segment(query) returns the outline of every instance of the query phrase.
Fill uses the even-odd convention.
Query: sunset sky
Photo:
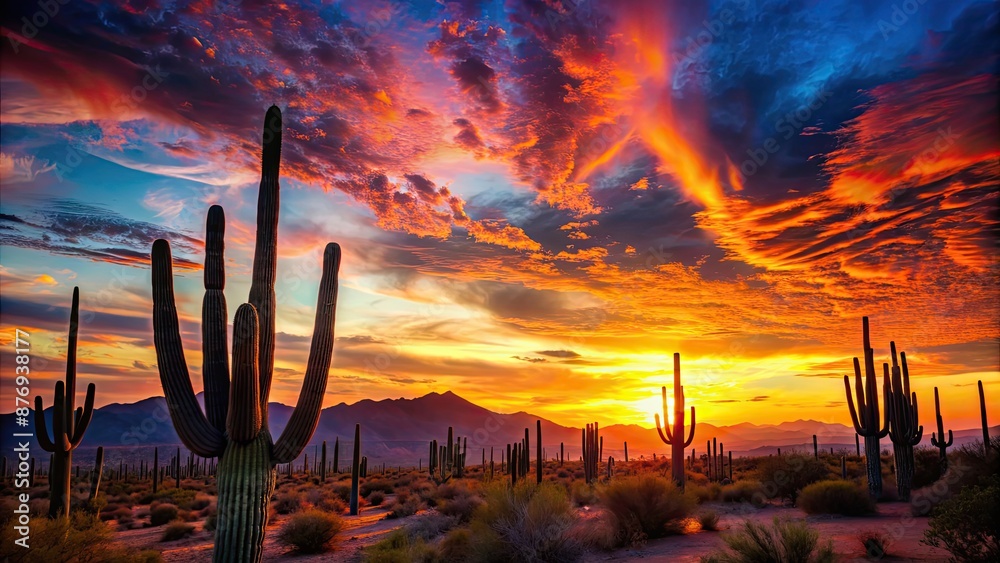
[[[2,17],[2,212],[0,368],[8,413],[15,326],[31,332],[33,391],[49,398],[63,363],[71,288],[81,287],[80,382],[96,382],[98,406],[161,394],[152,344],[149,254],[153,240],[167,237],[173,248],[188,365],[199,390],[204,220],[211,204],[225,207],[229,313],[247,299],[254,238],[261,126],[266,107],[277,103],[284,118],[275,383],[270,400],[295,404],[309,345],[324,243],[336,240],[344,249],[334,357],[325,405],[451,391],[501,412],[528,411],[571,426],[594,420],[651,425],[661,385],[670,385],[671,354],[680,351],[687,400],[701,421],[775,423],[803,418],[850,424],[842,379],[861,350],[861,316],[870,316],[877,363],[887,360],[890,339],[906,352],[927,435],[933,420],[932,388],[938,386],[948,428],[978,427],[976,380],[983,379],[994,423],[1000,422],[1000,374],[998,54],[1000,19],[994,2],[684,1],[288,2],[73,1],[49,18],[34,1],[8,4]]]

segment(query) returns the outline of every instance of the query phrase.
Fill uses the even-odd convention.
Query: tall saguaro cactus
[[[894,458],[898,496],[903,501],[909,500],[914,468],[914,458],[913,447],[922,439],[923,427],[919,423],[916,392],[910,392],[909,379],[905,353],[901,353],[898,359],[894,342],[890,342],[892,361],[890,395],[888,402],[889,414],[889,435],[894,447]],[[889,377],[890,369],[888,364],[883,364],[885,377]]]
[[[658,433],[664,443],[671,446],[671,458],[672,478],[682,490],[685,484],[684,451],[693,441],[696,426],[695,407],[690,407],[691,417],[690,433],[685,441],[684,436],[685,399],[683,387],[681,383],[680,362],[680,354],[675,352],[673,356],[674,380],[673,396],[674,400],[674,416],[672,428],[666,421],[668,406],[665,386],[661,388],[664,418],[662,429],[659,413],[655,414],[655,420]]]
[[[940,471],[942,475],[947,471],[948,464],[947,455],[947,448],[953,445],[953,435],[952,430],[948,429],[948,436],[946,440],[944,437],[944,430],[943,419],[940,412],[940,405],[938,389],[936,386],[934,390],[935,409],[937,428],[937,433],[932,432],[931,440],[931,444],[939,449],[940,467]]]
[[[990,454],[990,444],[989,429],[988,425],[986,404],[984,390],[982,381],[978,380],[978,387],[981,417],[981,423],[983,435],[984,456],[988,459]]]
[[[99,446],[96,453],[94,470],[91,475],[91,487],[89,497],[89,501],[92,501],[97,498],[102,476],[104,461],[104,451],[103,446]]]
[[[333,347],[340,247],[332,242],[325,247],[312,342],[301,392],[292,416],[280,437],[273,441],[268,425],[268,398],[273,374],[275,346],[275,290],[279,196],[279,173],[282,125],[280,109],[273,105],[266,113],[263,132],[262,171],[258,200],[256,244],[248,303],[240,306],[235,314],[231,369],[227,348],[227,308],[224,293],[224,212],[221,206],[212,206],[208,212],[202,322],[205,408],[204,414],[196,401],[183,351],[174,294],[170,248],[167,240],[155,240],[152,251],[152,275],[154,340],[160,377],[174,425],[184,444],[201,457],[221,457],[218,466],[218,516],[213,557],[216,562],[261,561],[269,500],[275,485],[275,466],[296,460],[315,430],[326,388]]]
[[[79,322],[79,289],[75,287],[73,293],[68,336],[66,375],[65,381],[56,381],[52,414],[52,438],[50,439],[44,416],[43,400],[41,396],[36,396],[34,403],[34,415],[37,438],[42,449],[52,454],[49,471],[50,501],[48,516],[52,518],[69,517],[70,505],[72,453],[80,444],[92,418],[96,386],[91,382],[88,386],[84,406],[76,408],[76,358]]]
[[[882,487],[880,450],[879,440],[889,433],[889,386],[887,374],[883,380],[883,404],[882,415],[880,419],[877,379],[874,363],[874,352],[870,344],[869,317],[863,317],[863,348],[865,363],[865,379],[862,385],[862,373],[858,357],[854,357],[855,387],[857,402],[857,409],[852,396],[849,376],[844,375],[844,382],[850,414],[857,434],[865,438],[865,449],[869,495],[875,500],[881,496]]]

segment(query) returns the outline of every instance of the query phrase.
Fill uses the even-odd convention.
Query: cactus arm
[[[159,239],[153,243],[152,258],[152,272],[154,343],[161,383],[165,393],[169,411],[177,432],[186,446],[202,457],[217,457],[223,453],[226,443],[224,435],[208,422],[196,400],[184,356],[173,289],[172,266],[169,243],[165,240]]]
[[[341,249],[337,243],[329,243],[325,249],[323,263],[323,274],[321,279],[311,348],[302,389],[295,408],[287,425],[275,444],[274,453],[276,460],[280,463],[297,457],[312,435],[318,423],[328,379],[329,370],[332,358],[339,268],[341,259]]]
[[[856,433],[860,435],[865,435],[865,430],[859,418],[852,396],[849,376],[845,375],[844,378],[844,382],[849,410]],[[857,363],[857,358],[855,358],[855,362]]]
[[[43,400],[41,396],[35,396],[34,411],[35,431],[40,447],[45,451],[55,453],[56,447],[51,438],[50,440],[44,415]],[[55,411],[53,411],[53,417],[55,417]]]
[[[661,427],[661,423],[659,413],[654,414],[654,418],[656,425],[657,430],[660,438],[665,444],[670,445],[672,440],[666,436],[663,431]]]
[[[280,109],[272,105],[265,114],[262,144],[262,172],[258,199],[256,239],[249,302],[257,310],[259,329],[259,366],[261,411],[263,418],[267,420],[267,402],[271,385],[274,361],[275,329],[275,287],[277,254],[277,236],[279,201],[279,176],[282,121]]]
[[[670,444],[674,438],[672,434],[671,427],[672,422],[666,419],[668,412],[668,406],[665,386],[661,387],[664,422],[664,428],[666,435],[666,440],[663,440],[668,444]],[[679,399],[676,396],[675,401]]]
[[[202,372],[204,392],[205,411],[209,423],[220,432],[225,432],[229,397],[229,354],[227,338],[227,323],[228,315],[226,299],[224,294],[225,282],[224,249],[225,215],[222,206],[214,205],[209,209],[206,222],[204,282],[205,290],[202,311],[202,337],[203,355]]]
[[[258,350],[257,317],[252,305],[244,304],[237,309],[234,321],[233,358],[233,375],[230,393],[226,427],[230,439],[240,444],[248,444],[256,438],[261,428],[261,417],[259,395]]]
[[[917,424],[919,420],[918,409],[918,405],[916,393],[913,391],[911,395],[912,399],[912,423],[910,427],[911,429],[913,424]],[[919,425],[911,440],[911,445],[916,445],[921,441],[923,433],[923,426]]]
[[[944,444],[947,448],[948,447],[952,446],[953,442],[953,435],[952,430],[948,430],[948,439],[946,443]]]
[[[688,438],[684,444],[684,448],[689,447],[693,441],[694,436],[695,432],[696,423],[695,412],[695,407],[691,405],[690,409],[691,413],[691,418],[690,429]]]
[[[68,437],[71,448],[76,448],[81,442],[93,416],[96,387],[94,383],[89,383],[87,390],[84,407],[76,409],[78,415],[75,431],[73,435]]]

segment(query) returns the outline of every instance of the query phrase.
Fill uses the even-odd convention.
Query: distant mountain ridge
[[[468,439],[468,463],[477,464],[494,449],[494,459],[500,461],[500,448],[522,439],[527,427],[534,447],[536,421],[541,420],[545,453],[548,458],[556,457],[563,442],[567,458],[576,459],[580,456],[581,429],[564,426],[525,412],[507,414],[492,412],[449,391],[410,399],[362,400],[353,404],[340,403],[323,410],[313,439],[304,453],[312,455],[315,446],[326,440],[330,449],[338,436],[343,446],[353,437],[354,425],[361,422],[363,452],[373,463],[408,464],[426,463],[429,440],[445,441],[448,427],[453,425],[456,435]],[[110,453],[109,462],[120,458],[151,457],[152,446],[160,446],[168,452],[179,446],[187,454],[171,423],[164,397],[152,397],[133,403],[113,403],[95,410],[93,419],[75,461],[85,464],[92,460],[92,451],[100,444]],[[692,446],[698,455],[705,452],[706,443],[714,438],[736,455],[765,455],[777,449],[811,451],[812,434],[818,435],[819,448],[854,451],[854,428],[809,419],[775,424],[755,424],[746,422],[730,426],[718,426],[699,421]],[[628,442],[630,457],[665,455],[670,450],[660,439],[655,429],[634,425],[612,424],[599,429],[604,441],[604,456],[624,457],[624,442]],[[288,422],[294,408],[280,403],[270,403],[269,417],[272,434],[277,437]],[[0,415],[0,429],[6,437],[19,432],[34,432],[33,418],[26,428],[17,426],[14,414]],[[955,446],[982,437],[980,429],[954,431]],[[47,458],[48,454],[35,447],[38,458]],[[342,448],[341,459],[349,458],[348,450]],[[925,432],[924,443],[929,443],[930,432]],[[51,423],[51,408],[44,414]],[[991,434],[1000,432],[999,426],[991,428]]]

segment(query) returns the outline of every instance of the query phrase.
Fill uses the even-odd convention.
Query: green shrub
[[[469,561],[484,563],[504,563],[512,561],[543,561],[557,563],[577,561],[582,554],[582,546],[568,533],[575,520],[575,515],[568,501],[564,487],[550,482],[539,484],[525,480],[512,487],[502,481],[491,484],[484,489],[484,503],[476,510],[470,524],[471,538]]]
[[[747,502],[757,505],[761,504],[766,497],[764,494],[762,485],[759,481],[753,480],[742,480],[723,487],[719,498],[724,502]]]
[[[658,538],[681,531],[683,519],[689,516],[694,507],[693,497],[684,494],[676,486],[672,480],[648,473],[614,480],[601,491],[601,501],[614,518],[619,545],[628,545],[638,543],[650,538]]]
[[[442,560],[447,563],[456,563],[468,561],[470,558],[472,538],[470,530],[464,527],[455,529],[448,533],[441,542],[440,547],[440,555]]]
[[[403,528],[392,532],[384,539],[364,549],[362,553],[362,562],[367,563],[431,563],[436,560],[437,552],[421,538],[412,538]]]
[[[171,504],[165,503],[163,504],[158,504],[150,508],[150,524],[153,526],[158,526],[166,524],[178,518],[178,508]]]
[[[1000,561],[1000,482],[1000,478],[995,476],[982,486],[969,486],[964,488],[954,497],[941,503],[932,513],[928,529],[922,542],[935,547],[942,547],[952,553],[952,561],[961,562],[981,562]]]
[[[720,517],[715,511],[708,510],[698,513],[698,521],[702,530],[713,531],[717,531]]]
[[[740,528],[730,533],[725,533],[722,537],[728,548],[701,558],[701,563],[832,563],[837,560],[831,542],[821,546],[818,541],[819,535],[804,522],[792,522],[775,518],[772,526],[757,523],[747,519]]]
[[[66,561],[81,563],[155,563],[163,561],[156,552],[145,551],[136,553],[113,541],[114,532],[108,525],[91,515],[80,512],[73,512],[69,519],[50,520],[46,518],[31,519],[30,549],[25,550],[13,543],[20,535],[14,530],[13,525],[4,525],[0,533],[0,560],[9,560],[27,563],[50,563]]]
[[[692,485],[687,487],[686,492],[699,504],[714,501],[719,499],[722,491],[722,486],[717,483],[713,482],[702,485]]]
[[[293,548],[300,553],[320,553],[328,550],[336,536],[342,529],[343,523],[339,515],[313,509],[293,514],[281,528],[278,537],[280,542]]]
[[[770,498],[788,499],[795,505],[799,491],[812,483],[831,478],[832,474],[825,462],[815,458],[811,455],[791,454],[787,454],[780,456],[771,456],[759,458],[757,462],[757,477],[761,483],[764,495]]]
[[[161,538],[160,542],[175,541],[187,537],[193,534],[195,530],[195,526],[187,523],[178,521],[168,525]]]
[[[595,504],[598,500],[597,494],[594,486],[581,480],[577,480],[573,482],[571,489],[571,497],[575,506],[587,506]]]
[[[799,493],[797,506],[808,514],[838,514],[848,516],[856,516],[875,513],[875,504],[866,491],[853,482],[840,480],[828,480],[814,483],[807,486]]]

